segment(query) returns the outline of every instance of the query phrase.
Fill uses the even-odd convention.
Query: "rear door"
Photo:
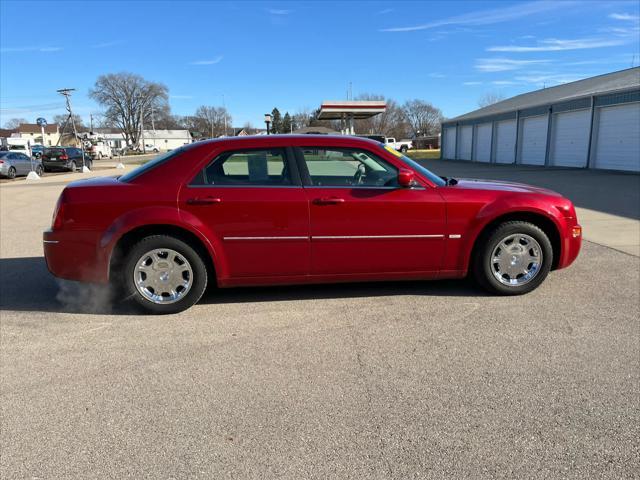
[[[309,243],[309,215],[307,202],[296,166],[286,148],[263,148],[231,150],[221,153],[200,172],[190,184],[181,189],[179,196],[180,209],[195,216],[215,235],[222,250],[229,277],[236,278],[308,275],[309,271],[310,248]]]
[[[445,216],[445,203],[435,188],[418,185],[414,188],[400,188],[397,183],[398,167],[381,155],[365,149],[322,147],[305,147],[296,149],[309,206],[311,225],[311,273],[317,275],[343,275],[436,272],[440,269],[444,250]]]
[[[20,173],[25,175],[28,174],[31,170],[31,158],[24,154],[19,153],[21,154],[17,154],[18,160],[20,164]]]

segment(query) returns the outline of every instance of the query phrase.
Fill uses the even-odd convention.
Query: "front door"
[[[310,244],[309,239],[309,215],[307,202],[297,171],[285,149],[280,148],[253,150],[236,150],[222,153],[206,166],[190,184],[181,189],[179,197],[180,209],[197,217],[217,239],[217,244],[222,246],[222,260],[229,278],[308,275],[309,271]]]
[[[445,204],[436,189],[428,186],[417,186],[413,188],[400,188],[397,183],[398,168],[389,161],[368,150],[337,148],[314,148],[304,147],[297,150],[303,177],[310,210],[312,250],[311,271],[315,275],[436,272],[440,269],[445,246]]]

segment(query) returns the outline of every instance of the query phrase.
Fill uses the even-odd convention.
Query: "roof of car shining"
[[[187,147],[209,144],[230,143],[240,146],[247,145],[258,146],[262,145],[269,146],[310,145],[316,144],[319,146],[329,146],[333,144],[337,146],[360,145],[379,145],[379,142],[366,138],[347,135],[323,135],[303,134],[299,135],[293,134],[276,134],[272,135],[260,135],[236,137],[226,137],[217,139],[205,140],[191,144]]]

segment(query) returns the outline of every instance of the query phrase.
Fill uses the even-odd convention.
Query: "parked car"
[[[39,160],[34,160],[22,153],[13,151],[0,151],[0,176],[11,178],[27,175],[33,169],[38,175],[42,175],[43,171],[42,165]]]
[[[44,149],[44,146],[39,144],[35,144],[31,146],[31,149],[32,157],[38,159],[40,158]]]
[[[102,283],[112,282],[123,290],[122,298],[130,298],[152,313],[176,313],[198,302],[211,278],[220,287],[376,280],[461,278],[470,273],[484,289],[497,294],[512,295],[527,293],[539,286],[551,270],[569,266],[577,256],[581,245],[581,231],[572,202],[551,190],[520,184],[482,180],[454,180],[440,177],[391,148],[369,140],[346,136],[288,136],[236,137],[195,143],[159,156],[125,175],[70,183],[59,196],[50,230],[44,232],[44,249],[48,268],[55,276],[73,280]]]
[[[400,152],[405,153],[413,147],[411,140],[402,140],[396,141],[395,137],[388,137],[381,135],[364,135],[363,137],[380,142]]]
[[[79,148],[66,146],[64,147],[53,147],[45,148],[41,157],[41,161],[45,172],[56,170],[61,170],[76,171],[85,166],[91,170],[92,164],[92,160],[90,155]]]

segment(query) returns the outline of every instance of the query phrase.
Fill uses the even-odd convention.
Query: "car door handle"
[[[323,198],[318,198],[313,201],[314,204],[321,205],[330,205],[341,204],[345,202],[346,201],[342,198],[334,197],[321,197]]]
[[[213,197],[194,197],[196,198],[191,198],[187,200],[187,204],[192,205],[202,205],[217,204],[222,202],[221,198]]]

